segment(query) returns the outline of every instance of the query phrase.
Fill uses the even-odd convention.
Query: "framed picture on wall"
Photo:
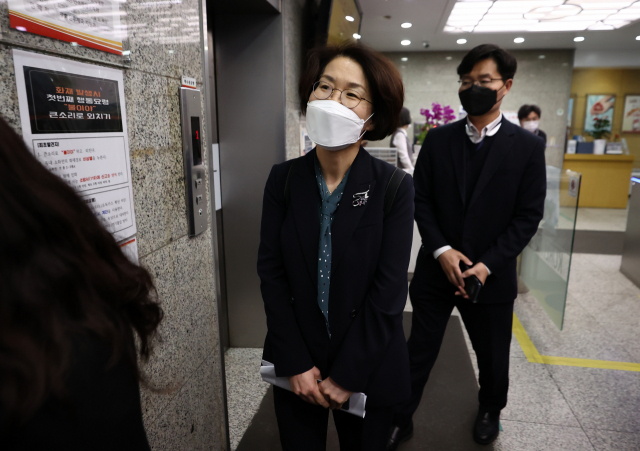
[[[584,131],[589,132],[594,131],[594,119],[609,119],[609,126],[605,129],[611,133],[612,127],[615,102],[615,95],[611,94],[587,94],[586,112],[585,116]]]
[[[640,94],[626,94],[625,99],[622,126],[621,131],[624,133],[640,133]]]

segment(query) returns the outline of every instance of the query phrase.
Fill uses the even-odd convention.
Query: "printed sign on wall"
[[[122,71],[13,49],[23,138],[38,160],[46,167],[65,181],[77,191],[117,241],[128,241],[137,232],[134,212]]]
[[[8,0],[10,26],[20,31],[33,33],[68,42],[74,42],[80,45],[116,54],[122,55],[122,36],[124,32],[120,24],[120,16],[126,13],[119,11],[119,5],[124,2],[115,0],[61,0],[49,1],[27,0]]]

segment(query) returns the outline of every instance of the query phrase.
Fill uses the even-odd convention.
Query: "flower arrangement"
[[[426,123],[421,128],[416,143],[418,144],[422,144],[429,130],[440,125],[444,125],[456,119],[453,109],[449,106],[443,106],[437,102],[433,102],[431,110],[422,108],[419,113],[426,118]]]
[[[587,133],[595,139],[602,139],[610,137],[610,131],[611,123],[609,119],[605,117],[601,118],[597,117],[594,117],[593,129]]]

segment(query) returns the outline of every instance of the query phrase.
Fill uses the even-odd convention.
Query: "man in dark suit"
[[[517,295],[516,259],[535,233],[542,217],[546,188],[544,145],[542,139],[505,120],[500,110],[502,100],[510,91],[517,66],[515,57],[494,45],[481,45],[470,51],[463,59],[457,70],[460,77],[459,99],[469,116],[465,119],[431,130],[426,137],[415,168],[416,220],[423,242],[410,288],[413,311],[412,331],[408,344],[411,364],[412,396],[396,412],[387,450],[395,450],[400,443],[411,437],[413,430],[412,416],[419,405],[425,384],[436,360],[449,317],[454,307],[458,308],[476,353],[479,370],[479,410],[473,431],[474,440],[482,444],[490,444],[499,434],[499,414],[507,402],[509,359],[514,301]],[[464,279],[475,275],[483,285],[475,302],[466,294]],[[466,271],[461,269],[461,263],[469,267]]]

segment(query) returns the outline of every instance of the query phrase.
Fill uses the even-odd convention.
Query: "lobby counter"
[[[578,207],[605,208],[618,208],[623,209],[627,207],[631,174],[634,160],[634,155],[604,155],[582,154],[565,154],[563,169],[582,173],[582,180]]]

